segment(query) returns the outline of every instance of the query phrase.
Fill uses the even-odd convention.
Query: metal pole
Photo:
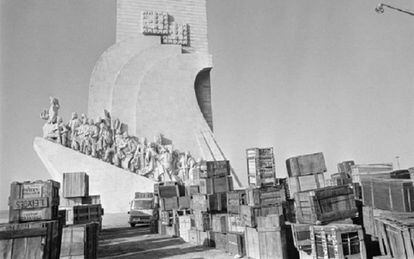
[[[409,10],[399,8],[391,6],[391,5],[380,3],[375,9],[376,12],[379,13],[383,13],[384,11],[384,7],[387,7],[394,10],[408,14],[412,16],[414,16],[414,12]]]

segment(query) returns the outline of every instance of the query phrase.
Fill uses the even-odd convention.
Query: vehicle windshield
[[[151,209],[153,208],[153,204],[152,200],[134,200],[133,205],[133,209]]]

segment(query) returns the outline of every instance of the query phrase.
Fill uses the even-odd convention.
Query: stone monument
[[[212,58],[208,51],[207,30],[206,0],[117,0],[116,43],[104,52],[95,65],[90,80],[87,118],[98,118],[104,114],[120,120],[127,128],[123,130],[132,136],[147,137],[162,135],[173,142],[174,148],[184,151],[189,151],[194,158],[206,160],[226,160],[225,156],[214,138],[211,98],[210,71],[212,67]],[[128,208],[128,203],[135,191],[152,191],[152,181],[145,177],[128,171],[73,150],[55,144],[37,137],[34,142],[34,148],[54,179],[61,180],[63,172],[84,171],[90,175],[90,189],[97,194],[101,194],[103,206],[107,212],[125,212]],[[134,161],[127,167],[140,168],[146,162],[138,146],[133,148],[136,154],[131,153],[130,161]],[[169,151],[164,149],[163,161],[166,175],[172,175],[168,164],[171,159]],[[184,164],[180,174],[186,176],[188,169]],[[79,122],[76,115],[67,129]],[[96,156],[96,150],[90,147],[89,155]],[[56,120],[52,107],[49,120]],[[73,143],[74,135],[68,134],[68,142]],[[79,143],[75,146],[80,151],[86,152]],[[90,143],[100,143],[100,139],[92,139]],[[237,176],[233,174],[236,184],[240,185]],[[91,124],[85,118],[85,125]],[[115,188],[107,188],[110,184]]]

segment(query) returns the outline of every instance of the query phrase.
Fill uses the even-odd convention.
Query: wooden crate
[[[50,221],[42,221],[22,223],[14,223],[0,224],[0,258],[12,259],[29,258],[39,258],[52,259],[59,258],[61,245],[62,231],[62,224],[57,220],[52,220]]]
[[[53,220],[58,218],[59,193],[60,183],[50,180],[45,181],[37,181],[15,182],[11,183],[9,201],[9,222],[25,222],[39,220]]]
[[[285,225],[284,215],[269,215],[268,216],[262,217],[263,216],[258,216],[256,219],[257,229],[259,232],[272,231],[276,231],[280,230],[280,227],[284,225]]]
[[[209,207],[209,211],[214,212],[220,213],[228,211],[227,210],[227,193],[223,192],[224,193],[219,193],[208,195]]]
[[[233,255],[238,255],[242,257],[243,256],[246,254],[244,234],[232,233],[228,233],[227,236],[227,252]]]
[[[190,205],[191,209],[201,211],[208,211],[210,210],[208,196],[203,194],[195,194],[197,195],[193,195],[193,197],[191,200]]]
[[[286,201],[286,197],[284,187],[279,185],[280,186],[276,186],[257,188],[250,188],[246,189],[246,191],[247,205],[252,206],[263,206],[270,205],[279,204],[285,201]]]
[[[190,196],[190,197],[194,195],[195,194],[196,194],[200,193],[199,186],[200,185],[190,185],[186,187],[186,196]]]
[[[293,237],[294,245],[298,250],[311,251],[310,227],[310,225],[308,224],[301,224],[295,223],[297,224],[291,224],[292,235]]]
[[[183,215],[178,217],[179,229],[179,235],[185,242],[189,242],[189,231],[191,228],[191,219],[189,215]]]
[[[228,250],[227,234],[226,233],[216,232],[211,232],[211,238],[210,236],[211,242],[210,246],[215,247],[215,248],[224,252],[227,252]]]
[[[324,157],[322,152],[317,153],[309,154],[288,158],[286,161],[286,165],[289,177],[294,177],[307,175],[312,174],[323,173],[327,171]]]
[[[393,211],[402,212],[414,212],[414,188],[412,180],[400,179],[367,178],[362,180],[362,187],[363,201],[364,205],[370,206],[374,208]]]
[[[225,160],[221,161],[207,161],[206,164],[206,170],[202,170],[200,174],[201,179],[202,178],[209,178],[222,177],[230,175],[230,164],[228,160]]]
[[[229,191],[233,191],[233,178],[230,176],[226,176],[228,177],[213,178],[214,193],[224,193]]]
[[[78,205],[70,207],[62,207],[60,208],[66,210],[66,225],[87,224],[85,223],[96,222],[100,224],[101,224],[102,220],[103,210],[101,204],[90,204],[86,205]]]
[[[249,158],[273,158],[274,156],[274,154],[273,147],[269,147],[267,148],[250,148],[246,149],[246,157]]]
[[[285,228],[281,228],[280,230],[276,231],[269,231],[261,232],[254,228],[246,227],[245,234],[246,252],[247,258],[260,259],[289,259],[287,252],[286,245],[286,232]]]
[[[321,258],[344,259],[348,258],[357,259],[367,259],[362,227],[357,225],[345,224],[331,224],[333,225],[320,226],[310,225],[310,234],[312,250],[312,255],[316,258]]]
[[[240,215],[242,222],[243,225],[245,226],[252,227],[256,227],[256,216],[257,218],[260,214],[260,208],[258,207],[254,207],[246,205],[241,205],[240,208]]]
[[[244,190],[236,190],[227,193],[227,212],[230,213],[235,214],[239,214],[240,210],[240,205],[245,205],[247,204],[246,195],[246,191]]]
[[[91,196],[86,196],[88,197],[84,197],[66,198],[60,197],[60,204],[58,204],[62,207],[68,207],[77,205],[88,204],[92,204],[92,200]]]
[[[74,172],[72,173],[64,173],[63,176],[63,185],[62,196],[66,198],[78,197],[82,197],[89,196],[89,176],[84,172]]]
[[[363,226],[365,230],[365,234],[370,235],[374,237],[378,237],[378,234],[375,222],[375,219],[379,217],[384,214],[388,214],[393,212],[390,212],[378,209],[375,209],[371,207],[367,206],[363,206],[362,209],[363,222]]]
[[[338,173],[340,173],[344,174],[349,178],[351,177],[352,173],[352,166],[356,164],[355,163],[353,160],[348,160],[350,161],[344,161],[337,164]]]
[[[160,198],[166,198],[179,197],[180,195],[180,187],[177,182],[172,185],[159,185],[158,188],[158,194]]]
[[[189,237],[190,241],[189,242],[193,244],[209,247],[211,246],[211,242],[210,231],[201,231],[194,229],[190,229],[189,232]]]
[[[159,214],[160,216],[160,221],[162,225],[166,225],[166,226],[174,224],[173,223],[173,212],[171,211],[160,210]]]
[[[390,213],[386,215],[383,214],[379,217],[375,218],[381,253],[383,255],[387,255],[393,258],[405,259],[414,258],[414,249],[413,245],[414,235],[414,217],[413,213]]]
[[[352,172],[352,181],[354,182],[361,183],[361,180],[365,178],[375,177],[386,178],[390,178],[390,173],[393,169],[393,167],[392,163],[387,163],[383,164],[358,164],[351,166]]]
[[[294,177],[290,177],[288,178],[290,197],[293,198],[295,193],[297,192],[311,190],[325,187],[325,178],[324,173],[316,173],[318,174],[309,175]]]
[[[97,249],[98,241],[99,223],[88,223],[86,224],[81,224],[67,227],[63,228],[61,249],[60,258],[71,258],[78,257],[82,258],[89,259],[97,258]]]
[[[296,221],[299,223],[310,224],[314,224],[327,223],[338,220],[355,217],[357,213],[357,209],[356,207],[352,189],[348,186],[333,186],[331,187],[327,187],[310,191],[299,192],[295,194]]]
[[[181,196],[183,197],[178,197],[178,208],[179,210],[188,209],[190,208],[191,198],[188,196]]]
[[[159,220],[158,223],[158,234],[162,235],[166,235],[166,225],[162,224],[161,220]]]
[[[135,199],[146,198],[152,198],[154,197],[154,193],[146,192],[135,192]]]
[[[211,229],[211,218],[209,213],[208,212],[198,211],[193,211],[195,223],[195,229],[201,231],[207,231]]]
[[[213,232],[226,233],[227,231],[227,214],[213,214],[212,217],[211,221],[212,229]]]
[[[174,224],[167,226],[165,224],[165,233],[166,231],[165,235],[173,237],[175,237],[179,236],[179,231],[178,227],[179,228],[178,224]]]
[[[228,214],[227,219],[227,232],[230,233],[244,233],[245,229],[245,227],[240,216],[236,214]]]
[[[170,198],[161,198],[160,201],[160,208],[163,210],[177,210],[179,207],[178,201],[178,197],[172,197]]]
[[[214,185],[213,178],[202,178],[204,179],[200,179],[199,192],[202,194],[213,194],[214,192]]]

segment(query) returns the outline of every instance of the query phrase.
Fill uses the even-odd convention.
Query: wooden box
[[[214,214],[213,213],[211,222],[212,224],[212,230],[213,232],[226,233],[227,231],[227,214]]]
[[[363,226],[367,235],[370,235],[374,237],[378,237],[377,228],[376,229],[375,219],[381,216],[383,214],[388,212],[379,209],[375,209],[371,207],[367,206],[363,206],[362,209],[363,222]]]
[[[92,200],[91,196],[86,196],[88,197],[83,197],[65,198],[61,197],[60,200],[60,204],[58,204],[62,207],[71,207],[71,206],[87,204],[92,204]]]
[[[308,175],[310,174],[323,173],[327,171],[324,157],[322,152],[317,153],[309,154],[289,158],[286,160],[286,164],[287,170],[289,177],[294,177]]]
[[[283,226],[285,223],[284,216],[282,215],[267,215],[269,216],[261,217],[263,216],[258,216],[256,219],[257,229],[259,232],[272,231],[279,231],[282,225]]]
[[[186,196],[194,196],[192,195],[196,194],[200,193],[199,186],[200,185],[189,185],[191,186],[187,186],[186,189]]]
[[[258,207],[254,207],[246,205],[241,205],[240,208],[240,215],[242,222],[243,225],[245,226],[252,227],[256,227],[256,217],[260,215],[260,208]]]
[[[312,250],[312,255],[316,258],[329,258],[338,259],[353,258],[365,259],[367,258],[362,227],[357,225],[345,224],[331,224],[333,225],[320,226],[310,225],[310,234]]]
[[[392,163],[388,163],[384,164],[358,164],[351,166],[352,172],[352,179],[354,183],[361,183],[361,180],[365,178],[375,177],[386,178],[390,178],[390,173],[393,169],[393,167]]]
[[[325,187],[325,180],[324,173],[317,173],[317,174],[294,177],[292,177],[288,178],[289,186],[290,197],[293,198],[295,193],[297,192],[311,190]]]
[[[172,225],[173,221],[173,216],[171,211],[168,211],[160,210],[160,220],[163,226],[164,225]]]
[[[355,162],[351,160],[349,161],[344,161],[340,163],[337,164],[338,173],[340,173],[344,174],[348,177],[351,177],[352,173],[352,166],[356,165],[355,164]]]
[[[396,258],[403,259],[414,258],[414,249],[413,245],[414,235],[414,217],[413,213],[391,213],[386,215],[382,215],[375,219],[376,226],[379,239],[381,254],[390,256],[392,258]]]
[[[61,245],[62,231],[62,224],[57,220],[53,220],[51,221],[42,221],[22,223],[14,223],[0,224],[0,258],[14,259],[27,258],[39,258],[52,259],[59,258]]]
[[[254,228],[246,227],[245,234],[246,254],[248,258],[261,259],[289,259],[287,254],[285,229],[281,227],[281,230],[277,231],[268,231],[264,232],[258,231]]]
[[[83,224],[71,226],[64,228],[63,227],[60,258],[71,258],[78,257],[88,259],[98,258],[97,257],[98,233],[99,229],[99,223],[89,223],[87,224]]]
[[[214,192],[214,185],[213,178],[202,178],[204,179],[200,179],[199,192],[202,194],[213,194]]]
[[[249,158],[273,158],[274,156],[274,154],[273,147],[269,147],[267,148],[250,148],[246,149],[246,157]]]
[[[170,198],[161,198],[160,201],[160,208],[163,210],[177,210],[179,208],[178,201],[178,197],[172,197]]]
[[[189,242],[189,231],[191,228],[191,219],[189,215],[178,216],[179,228],[179,235],[185,242]]]
[[[299,192],[295,194],[296,219],[298,223],[311,224],[327,223],[338,220],[355,217],[357,213],[355,202],[352,189],[347,186],[333,186],[331,187],[327,187],[310,191]]]
[[[227,252],[228,250],[227,234],[225,233],[215,232],[211,232],[211,246],[215,248],[224,252]]]
[[[191,198],[188,196],[181,196],[183,197],[178,197],[178,209],[181,210],[189,209],[190,208]]]
[[[233,189],[233,178],[230,176],[226,176],[228,177],[213,178],[214,193],[222,193],[226,192],[234,190]]]
[[[414,212],[414,189],[412,180],[398,179],[367,178],[362,180],[362,187],[363,201],[364,205],[370,206],[374,208],[393,211],[402,212]]]
[[[66,210],[66,225],[83,224],[94,222],[96,222],[100,224],[102,221],[103,210],[101,206],[101,204],[91,204],[87,205],[78,205],[70,207],[62,207],[60,208]]]
[[[245,249],[245,241],[244,234],[232,233],[228,233],[227,236],[227,252],[233,255],[238,255],[242,257],[243,256],[246,254]]]
[[[240,210],[240,205],[245,205],[247,204],[246,195],[246,191],[244,190],[236,190],[227,193],[227,212],[233,214],[239,214]]]
[[[178,184],[179,183],[176,183],[172,185],[159,185],[158,188],[158,193],[160,198],[166,198],[179,197],[180,195],[180,188]]]
[[[270,205],[279,204],[285,201],[286,201],[286,197],[284,187],[279,185],[280,186],[276,186],[257,188],[250,188],[246,189],[246,192],[247,204],[251,206],[263,206]]]
[[[228,160],[223,160],[225,161],[207,161],[206,164],[206,170],[200,173],[200,177],[205,178],[209,178],[222,177],[230,175],[230,164]]]
[[[158,223],[158,233],[161,235],[166,235],[166,225],[162,224],[161,220],[159,220]]]
[[[223,192],[224,193],[219,193],[208,195],[209,205],[209,210],[212,212],[226,212],[227,210],[227,193]]]
[[[194,194],[190,204],[191,209],[201,211],[209,211],[209,201],[207,195],[201,194],[196,194],[195,196]]]
[[[211,229],[211,220],[209,212],[195,211],[193,212],[194,216],[195,224],[195,229],[201,231],[207,231]]]
[[[82,197],[89,196],[89,176],[84,172],[77,172],[75,173],[64,173],[63,176],[63,189],[62,196],[66,198],[78,197]]]
[[[293,236],[294,246],[299,250],[303,250],[307,251],[311,250],[310,229],[310,225],[308,224],[291,224],[292,236]]]
[[[9,222],[23,222],[39,220],[52,220],[58,218],[59,194],[60,183],[51,180],[46,181],[37,181],[15,182],[11,183],[9,202]]]
[[[227,232],[230,233],[244,233],[245,229],[242,219],[239,215],[235,214],[228,214],[227,219]]]

